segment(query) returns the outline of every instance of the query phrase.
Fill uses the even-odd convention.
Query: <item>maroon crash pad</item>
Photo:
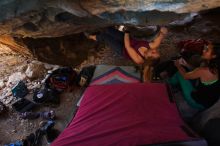
[[[187,127],[182,120],[174,102],[171,102],[167,91],[166,85],[161,83],[132,83],[130,84],[124,84],[104,85],[92,86],[87,88],[84,94],[84,97],[76,114],[72,121],[69,125],[51,145],[54,146],[101,146],[114,145],[125,146],[154,144],[181,141],[191,140],[195,139],[186,132]]]

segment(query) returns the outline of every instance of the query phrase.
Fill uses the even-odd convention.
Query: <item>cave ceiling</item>
[[[215,8],[220,6],[220,0],[0,0],[0,35],[4,35],[7,34],[18,37],[30,37],[34,38],[51,37],[58,37],[68,35],[85,31],[85,30],[94,29],[111,25],[124,24],[139,26],[154,25],[167,25],[177,20],[181,20],[193,13],[209,9]]]
[[[0,0],[0,44],[6,48],[10,48],[12,51],[32,58],[33,57],[41,61],[53,64],[70,65],[78,65],[90,56],[91,54],[94,55],[98,48],[95,43],[87,39],[82,32],[89,31],[99,31],[108,26],[125,25],[131,29],[131,35],[144,37],[154,33],[148,31],[151,26],[159,25],[174,26],[187,24],[188,25],[177,29],[178,35],[183,32],[191,37],[196,33],[196,37],[217,38],[220,34],[219,12],[220,0]],[[193,20],[199,15],[215,9],[219,10],[202,16],[202,19]],[[0,48],[0,55],[2,53]]]

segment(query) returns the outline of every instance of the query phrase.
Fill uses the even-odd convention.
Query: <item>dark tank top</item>
[[[198,103],[202,105],[206,108],[209,108],[210,107],[217,102],[220,96],[220,80],[217,81],[209,85],[206,85],[200,82],[198,87],[197,88],[195,92],[194,90],[191,94],[193,99]]]

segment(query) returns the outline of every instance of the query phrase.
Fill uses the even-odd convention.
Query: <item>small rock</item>
[[[26,74],[28,78],[33,79],[41,77],[44,75],[45,69],[43,64],[35,63],[30,63],[32,64],[28,64],[28,67],[26,71],[25,70],[25,74]]]
[[[7,82],[8,81],[8,77],[5,77],[3,80],[3,82]]]
[[[26,70],[28,66],[26,65],[28,64],[24,64],[22,65],[17,67],[17,70],[20,72],[24,73]]]
[[[25,121],[23,118],[21,121],[21,123],[22,125]]]
[[[54,65],[49,64],[45,63],[44,64],[45,69],[49,70],[53,69]]]
[[[26,76],[25,74],[20,72],[15,72],[17,73],[12,73],[14,74],[10,75],[8,81],[6,85],[8,86],[11,85],[9,84],[14,85],[21,80],[23,80],[27,77]]]
[[[3,80],[0,80],[0,90],[4,88],[5,86],[5,84]]]
[[[30,82],[29,82],[25,85],[30,86],[33,84]]]
[[[4,99],[3,97],[2,102],[5,103],[7,99],[5,97]]]
[[[42,62],[35,60],[31,61],[32,64],[44,64]]]
[[[3,100],[5,97],[6,96],[2,95],[0,96],[0,100]]]
[[[5,97],[11,96],[12,94],[12,92],[11,91],[7,91],[7,94],[6,92]]]
[[[53,71],[61,67],[58,65],[54,65],[53,70],[52,68]]]
[[[40,87],[40,84],[36,84],[31,86],[27,89],[32,90]]]
[[[12,101],[14,97],[13,96],[9,96],[11,97],[8,97],[4,103],[7,105]]]
[[[48,70],[48,72],[46,73],[50,74],[54,71],[52,70]]]

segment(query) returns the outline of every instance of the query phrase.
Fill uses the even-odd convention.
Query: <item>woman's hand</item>
[[[200,68],[194,69],[194,70],[190,72],[186,72],[186,70],[182,67],[182,63],[180,62],[183,62],[179,59],[180,60],[176,60],[174,63],[174,64],[177,68],[179,72],[183,77],[185,79],[197,79],[201,77],[201,69]]]
[[[178,67],[182,65],[183,66],[188,67],[186,68],[191,68],[191,66],[182,58],[180,58],[174,62],[175,66]]]
[[[160,29],[160,33],[164,35],[166,35],[168,33],[168,29],[165,27],[161,27]]]

